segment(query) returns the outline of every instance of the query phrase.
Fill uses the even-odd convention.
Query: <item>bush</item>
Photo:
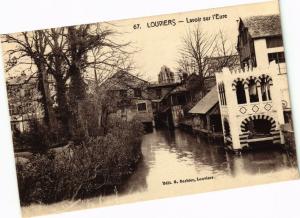
[[[78,145],[70,145],[59,149],[55,149],[44,154],[35,154],[26,163],[17,163],[17,168],[19,191],[22,206],[33,202],[50,203],[68,199],[86,198],[110,191],[116,186],[121,185],[134,170],[135,165],[141,156],[141,149],[142,125],[136,121],[129,122],[115,121],[111,122],[109,131],[107,135],[102,137],[90,138]]]
[[[46,125],[41,121],[35,120],[35,119],[30,121],[28,130],[27,131],[22,133],[18,131],[18,134],[14,133],[14,137],[13,142],[14,140],[14,146],[16,150],[20,149],[27,150],[31,150],[35,152],[40,152],[38,153],[44,152],[50,147],[56,144],[60,144],[64,142],[64,140],[63,131],[61,130],[59,125],[57,124],[52,128],[54,129],[50,131],[47,125]]]

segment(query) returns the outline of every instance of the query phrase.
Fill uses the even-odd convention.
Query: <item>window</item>
[[[283,41],[281,36],[278,36],[274,37],[270,37],[266,39],[267,48],[282,47],[283,45]]]
[[[219,93],[220,97],[221,105],[227,105],[225,91],[224,85],[222,82],[219,86]]]
[[[266,80],[266,78],[263,78],[261,81],[261,86],[262,100],[265,101],[271,100],[270,85],[269,81]]]
[[[141,89],[140,88],[136,88],[135,90],[134,88],[134,97],[141,97]]]
[[[138,103],[137,106],[137,110],[140,111],[146,111],[146,103]]]
[[[275,60],[276,63],[285,63],[285,59],[284,52],[277,52],[273,53],[269,53],[268,56],[269,62],[271,62]]]
[[[258,96],[258,92],[256,84],[254,80],[252,78],[249,82],[249,92],[250,102],[258,102],[259,100]]]
[[[120,90],[120,96],[123,97],[127,97],[127,90]]]
[[[238,104],[245,104],[246,102],[246,97],[243,83],[240,81],[238,81],[236,86],[236,90],[237,100]]]

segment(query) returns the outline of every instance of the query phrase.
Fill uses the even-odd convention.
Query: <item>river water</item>
[[[139,192],[145,192],[158,191],[163,182],[170,181],[180,178],[184,179],[211,176],[216,178],[224,176],[237,177],[248,175],[262,175],[265,173],[270,173],[286,169],[293,167],[289,158],[285,152],[279,149],[273,149],[257,150],[238,156],[226,152],[222,144],[217,144],[178,129],[172,131],[166,130],[155,130],[151,133],[144,135],[142,145],[143,159],[139,164],[136,171],[131,177],[122,190],[122,194],[129,194]]]
[[[46,214],[98,207],[102,206],[133,202],[143,200],[197,193],[236,187],[289,180],[299,178],[298,171],[286,153],[278,149],[257,150],[238,156],[225,152],[223,145],[207,141],[178,129],[173,131],[165,130],[156,130],[143,136],[142,147],[143,158],[139,163],[135,171],[122,188],[117,189],[115,194],[101,196],[81,201],[68,201],[62,202],[52,205],[32,205],[29,207],[22,208],[23,216],[36,216]],[[214,179],[196,182],[178,183],[174,183],[174,180],[184,180],[211,177]],[[172,184],[164,185],[162,182],[169,182]]]

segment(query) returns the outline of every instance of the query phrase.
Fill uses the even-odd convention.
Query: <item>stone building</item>
[[[160,71],[158,75],[158,82],[159,84],[163,84],[174,83],[175,81],[174,72],[173,72],[166,66],[162,66]]]
[[[164,83],[162,84],[150,84],[148,87],[148,95],[152,102],[152,107],[155,125],[157,127],[163,126],[167,126],[169,125],[167,117],[167,112],[169,108],[169,100],[167,97],[171,91],[179,85],[179,83]]]
[[[111,96],[110,104],[116,104],[116,108],[112,116],[116,116],[124,120],[129,121],[134,119],[139,121],[143,123],[146,129],[152,129],[154,121],[153,118],[152,103],[148,93],[148,89],[149,83],[143,80],[136,76],[124,71],[119,71],[112,76],[103,83],[100,88],[100,93],[104,93]]]
[[[279,143],[284,144],[284,139],[280,127],[289,121],[291,105],[288,90],[288,85],[282,41],[279,15],[272,15],[268,16],[262,16],[252,17],[245,19],[240,19],[239,28],[239,32],[237,48],[239,53],[241,64],[240,69],[232,70],[225,68],[222,73],[216,74],[217,86],[222,123],[223,127],[224,141],[232,150],[239,151],[244,148],[254,145],[259,145],[260,142],[274,144]]]
[[[21,74],[22,75],[7,78],[7,83],[6,81],[7,89],[11,126],[13,131],[26,132],[29,128],[29,123],[33,120],[41,121],[44,117],[44,113],[43,108],[41,104],[41,95],[38,89],[38,79],[35,75],[31,75]],[[53,100],[55,97],[55,92],[53,84],[52,86],[53,81],[51,76],[49,76],[48,81],[51,95]]]

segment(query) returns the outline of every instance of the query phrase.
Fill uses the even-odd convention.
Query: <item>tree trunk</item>
[[[39,70],[38,77],[38,87],[41,93],[42,97],[42,103],[44,111],[44,120],[50,131],[53,128],[54,114],[52,106],[51,94],[50,91],[48,79],[48,74],[45,68],[41,63],[38,67],[38,72]]]
[[[56,92],[58,107],[58,118],[61,122],[61,124],[65,135],[68,139],[71,135],[70,128],[70,112],[66,95],[66,86],[65,82],[62,77],[63,76],[57,76],[55,77],[56,83]]]

